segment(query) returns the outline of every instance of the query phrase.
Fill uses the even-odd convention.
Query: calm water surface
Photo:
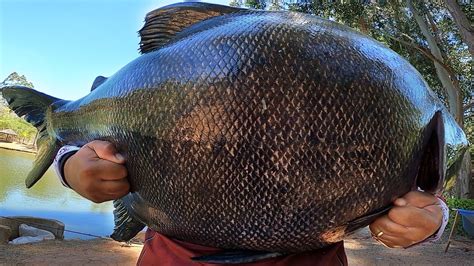
[[[35,186],[30,189],[26,189],[24,182],[26,176],[31,168],[35,155],[27,153],[6,150],[0,148],[0,216],[19,215],[24,215],[56,219],[61,221],[66,224],[66,229],[104,236],[111,234],[113,227],[113,207],[111,202],[99,204],[93,203],[83,198],[70,189],[63,187],[52,168],[49,169],[43,177]],[[84,236],[65,232],[65,238],[91,238]]]

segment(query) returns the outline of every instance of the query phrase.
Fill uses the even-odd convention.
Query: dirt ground
[[[8,245],[0,246],[0,265],[117,265],[135,265],[142,246],[138,244],[127,246],[110,240],[98,239],[96,240],[76,240],[54,241],[14,246]],[[363,230],[345,241],[345,245],[350,265],[451,265],[455,266],[462,265],[474,265],[474,242],[465,238],[455,237],[463,242],[454,242],[450,247],[448,253],[444,253],[446,237],[440,243],[419,246],[408,249],[388,249],[373,241],[368,235],[367,230]]]
[[[451,244],[447,253],[444,253],[449,232],[447,230],[439,242],[423,244],[406,249],[393,249],[387,248],[377,242],[370,237],[367,229],[365,228],[348,239],[344,241],[349,265],[444,265],[458,266],[461,265],[474,265],[474,241],[460,236],[455,236]]]

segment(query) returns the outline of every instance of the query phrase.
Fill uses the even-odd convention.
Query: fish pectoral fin
[[[1,94],[6,101],[11,109],[20,117],[22,117],[28,122],[37,128],[38,134],[36,143],[38,148],[38,153],[34,162],[33,168],[29,173],[25,181],[27,189],[28,188],[32,187],[43,175],[52,163],[57,152],[59,150],[59,146],[55,138],[48,134],[47,127],[46,114],[53,104],[66,103],[66,101],[50,96],[27,87],[19,86],[4,86],[0,88]]]
[[[263,260],[282,256],[286,254],[275,252],[257,251],[249,250],[228,250],[213,254],[195,257],[191,260],[202,263],[219,264],[231,264],[250,263]]]
[[[443,117],[441,111],[435,112],[435,114],[426,128],[425,127],[424,134],[425,138],[423,142],[422,156],[421,159],[416,180],[416,185],[425,191],[430,192],[436,192],[442,188],[445,178],[446,170],[444,166],[445,164],[445,149],[444,145],[445,141]]]
[[[175,35],[184,29],[190,26],[206,19],[240,11],[245,9],[213,4],[197,2],[184,2],[170,5],[156,9],[148,13],[145,18],[145,24],[139,32],[141,38],[140,45],[140,49],[141,53],[147,53],[160,48],[174,38]]]
[[[113,212],[114,216],[114,221],[115,225],[114,230],[110,237],[115,240],[121,242],[129,241],[139,233],[145,226],[143,223],[131,215],[125,205],[122,199],[118,199],[113,202],[115,208]]]
[[[379,217],[388,213],[393,206],[392,204],[391,204],[387,206],[376,210],[368,214],[361,217],[355,219],[347,223],[346,225],[345,234],[349,234],[360,228],[364,227],[370,224],[376,219]]]

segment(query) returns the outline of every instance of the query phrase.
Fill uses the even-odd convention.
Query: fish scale
[[[90,94],[76,101],[67,102],[21,87],[2,87],[3,95],[20,116],[41,110],[47,115],[26,117],[30,122],[47,127],[40,133],[40,151],[37,163],[27,179],[27,186],[31,186],[39,179],[60,145],[80,145],[96,139],[111,141],[125,157],[132,192],[116,202],[116,226],[113,239],[128,240],[145,225],[172,238],[213,247],[287,253],[317,249],[334,243],[386,212],[392,200],[419,186],[430,192],[439,192],[467,148],[465,135],[413,67],[394,52],[366,36],[336,23],[309,15],[292,12],[251,11],[200,3],[180,3],[152,11],[147,15],[144,28],[140,30],[142,55],[109,78],[97,78]],[[418,170],[426,163],[428,172]],[[34,106],[32,110],[21,106]]]

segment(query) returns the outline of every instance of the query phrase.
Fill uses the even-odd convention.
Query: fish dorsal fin
[[[34,162],[33,168],[30,171],[25,182],[28,189],[35,184],[43,175],[52,163],[57,152],[60,148],[54,137],[49,135],[47,128],[47,116],[48,108],[52,105],[59,105],[67,102],[26,87],[18,86],[6,86],[1,88],[0,91],[3,97],[7,102],[9,106],[18,116],[22,117],[28,122],[37,128],[38,134],[36,143],[38,148],[38,153]]]
[[[184,2],[170,5],[151,11],[146,15],[145,24],[139,32],[141,38],[140,45],[140,49],[141,53],[147,53],[158,49],[170,41],[178,33],[190,26],[206,19],[232,13],[241,11],[245,9],[213,4],[197,2]]]
[[[97,76],[93,82],[92,86],[91,87],[91,91],[95,90],[97,87],[104,83],[107,79],[106,77],[101,76]]]

